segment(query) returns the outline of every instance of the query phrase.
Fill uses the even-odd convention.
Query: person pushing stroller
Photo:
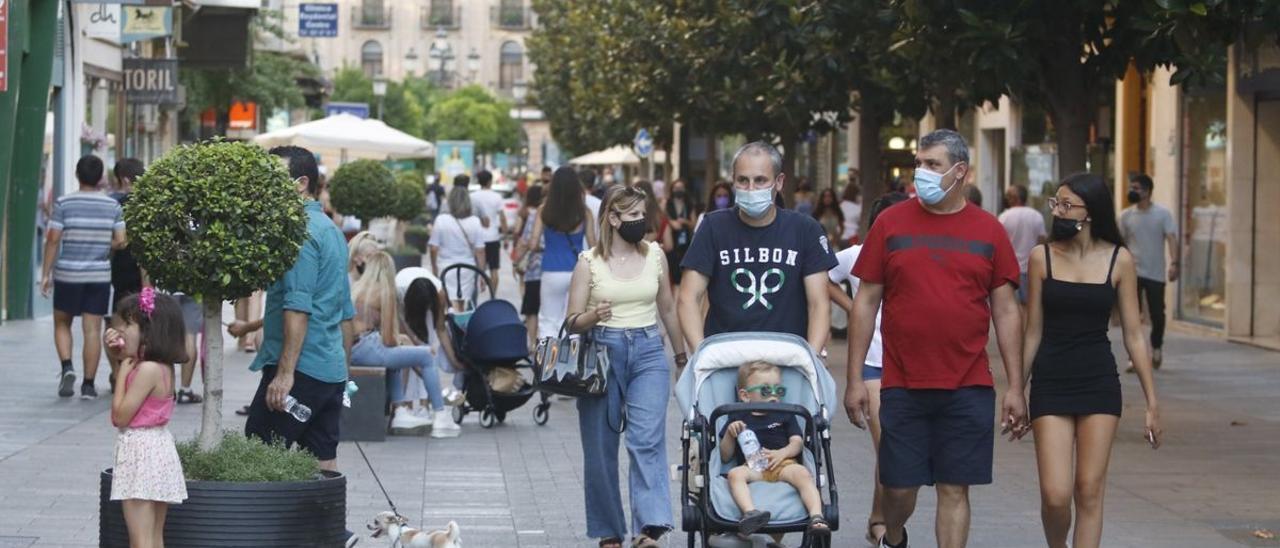
[[[743,514],[739,524],[739,533],[748,536],[770,522],[770,511],[756,509],[749,488],[749,483],[783,481],[793,486],[799,494],[809,516],[808,534],[812,537],[827,539],[831,531],[822,514],[822,498],[810,472],[800,461],[804,447],[803,433],[792,414],[780,411],[743,411],[730,414],[721,433],[720,456],[723,463],[738,462],[727,474],[730,493]],[[778,403],[786,392],[779,366],[763,361],[752,361],[739,366],[737,387],[739,400],[750,403]],[[739,444],[744,439],[743,432],[750,432],[755,439],[764,462],[753,467]],[[743,445],[749,449],[752,445],[748,438]]]

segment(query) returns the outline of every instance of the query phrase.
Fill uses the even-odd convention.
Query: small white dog
[[[373,538],[378,538],[385,534],[391,539],[391,548],[461,548],[460,529],[456,522],[450,521],[444,530],[425,532],[407,526],[408,519],[387,510],[378,514],[368,526]]]

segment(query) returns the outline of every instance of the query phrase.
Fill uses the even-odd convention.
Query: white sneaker
[[[455,423],[449,413],[436,413],[432,425],[431,438],[447,438],[458,437],[461,432],[460,426]]]
[[[451,386],[442,390],[442,395],[445,401],[445,405],[450,406],[458,406],[464,401],[465,397],[464,393]]]
[[[422,434],[414,431],[424,429],[432,424],[431,420],[415,415],[410,409],[403,407],[396,407],[391,424],[391,428],[392,434]]]
[[[430,407],[420,405],[416,405],[412,411],[413,415],[429,421],[433,421],[435,413]]]

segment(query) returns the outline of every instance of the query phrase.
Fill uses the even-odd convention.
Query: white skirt
[[[173,437],[165,426],[140,428],[121,428],[117,437],[115,449],[115,461],[110,500],[136,499],[179,504],[187,498],[185,479]]]

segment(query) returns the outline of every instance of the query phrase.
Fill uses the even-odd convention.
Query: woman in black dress
[[[1117,305],[1122,321],[1125,347],[1139,375],[1147,405],[1145,421],[1146,441],[1154,448],[1159,447],[1161,432],[1149,350],[1140,325],[1135,262],[1119,235],[1111,194],[1101,177],[1084,173],[1070,176],[1058,186],[1056,197],[1049,200],[1053,215],[1051,242],[1033,249],[1029,266],[1028,318],[1025,335],[1024,362],[1031,364],[1030,413],[1035,442],[1042,498],[1041,515],[1048,547],[1065,548],[1075,506],[1076,524],[1071,546],[1078,548],[1098,547],[1101,537],[1103,495],[1109,458],[1121,411],[1121,389],[1108,335],[1110,313]]]

